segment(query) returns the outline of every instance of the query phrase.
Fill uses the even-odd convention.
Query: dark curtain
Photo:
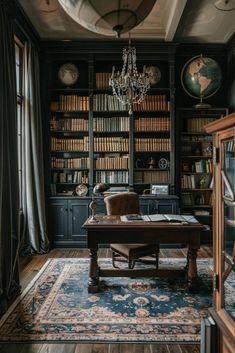
[[[17,115],[15,57],[14,41],[13,24],[6,11],[5,6],[1,5],[0,8],[0,301],[2,310],[19,292],[18,261],[19,233],[19,190],[17,144]]]
[[[37,253],[42,254],[49,250],[49,243],[46,231],[45,202],[44,189],[43,147],[42,128],[42,121],[40,97],[40,73],[38,53],[33,44],[29,42],[24,46],[23,75],[23,91],[22,130],[23,143],[22,148],[22,204],[24,221],[23,244],[23,254],[30,254]]]

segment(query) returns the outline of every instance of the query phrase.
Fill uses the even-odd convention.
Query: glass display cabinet
[[[217,344],[219,353],[230,353],[235,352],[235,112],[206,126],[206,131],[213,134],[213,150],[214,172],[214,196],[213,200],[214,204],[213,242],[214,266],[213,297],[213,307],[211,313],[218,326],[219,332]]]

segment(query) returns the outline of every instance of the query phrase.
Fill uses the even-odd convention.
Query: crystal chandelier
[[[116,97],[123,105],[127,105],[129,110],[129,114],[132,115],[132,108],[134,103],[140,104],[145,98],[147,91],[150,87],[150,78],[149,74],[145,70],[145,65],[143,68],[143,72],[139,74],[136,65],[136,51],[135,47],[131,47],[130,34],[129,36],[129,47],[123,49],[123,67],[121,73],[119,71],[115,73],[115,67],[113,66],[112,74],[110,78],[109,83],[112,88],[113,93]]]

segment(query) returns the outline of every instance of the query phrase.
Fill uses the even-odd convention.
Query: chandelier
[[[123,67],[121,72],[115,72],[115,68],[113,65],[112,74],[110,78],[109,83],[112,89],[114,95],[123,105],[127,105],[129,110],[129,115],[131,115],[133,110],[132,108],[134,103],[140,104],[145,98],[147,91],[150,87],[150,75],[146,71],[145,65],[143,68],[143,72],[139,74],[136,65],[136,51],[135,47],[131,47],[130,34],[129,37],[129,44],[128,48],[123,48]]]

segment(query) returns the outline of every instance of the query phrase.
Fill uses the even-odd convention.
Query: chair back
[[[133,192],[121,192],[123,193],[119,193],[105,197],[104,200],[106,207],[107,216],[108,215],[117,215],[134,214],[139,213],[139,197],[137,193]]]

